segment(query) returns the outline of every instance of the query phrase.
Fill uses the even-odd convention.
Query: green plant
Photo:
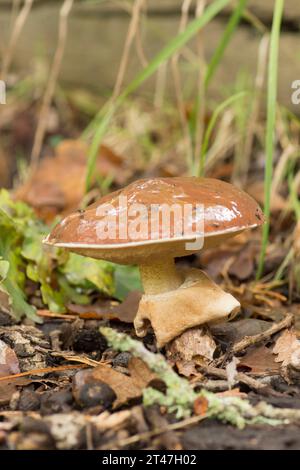
[[[266,219],[266,222],[263,227],[263,231],[262,244],[256,278],[259,279],[263,273],[265,257],[267,248],[270,228],[270,215],[271,193],[271,189],[273,169],[274,139],[276,117],[277,95],[278,67],[278,54],[280,33],[283,10],[284,0],[276,0],[274,10],[270,44],[270,49],[268,69],[268,86],[267,109],[267,123],[265,141],[266,162],[265,165],[264,190],[264,211]]]

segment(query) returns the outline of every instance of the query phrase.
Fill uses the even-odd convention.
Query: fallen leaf
[[[197,371],[196,365],[195,361],[176,361],[176,366],[179,374],[189,378],[193,376],[200,378],[203,375]]]
[[[280,337],[277,340],[273,349],[273,353],[277,355],[275,359],[276,362],[281,362],[283,366],[287,366],[291,364],[292,366],[296,367],[300,367],[300,343],[295,333],[294,329],[288,329],[281,333]]]
[[[266,373],[273,374],[279,371],[279,366],[280,365],[276,364],[274,355],[270,349],[265,346],[261,346],[259,347],[253,348],[246,353],[246,355],[241,358],[238,366],[238,370],[246,368],[252,373],[256,375],[265,375]]]
[[[128,323],[132,323],[137,313],[140,300],[142,296],[141,291],[134,291],[130,292],[123,302],[113,308],[113,314],[121,321]]]
[[[0,406],[4,406],[8,404],[10,401],[13,395],[17,390],[17,386],[23,386],[27,385],[32,382],[31,381],[31,380],[24,377],[19,377],[15,379],[7,379],[0,382]]]
[[[206,328],[190,328],[166,346],[166,351],[168,359],[172,362],[176,364],[179,373],[188,377],[199,374],[196,368],[196,364],[209,362],[213,359],[213,355],[216,348],[216,344]],[[196,362],[192,360],[196,358]]]
[[[250,278],[254,271],[255,263],[255,254],[253,246],[250,244],[243,248],[230,266],[228,271],[229,275],[234,275],[239,281],[244,281]]]
[[[64,213],[73,210],[78,207],[85,193],[85,181],[88,146],[83,142],[79,140],[64,140],[56,147],[54,156],[47,156],[41,160],[38,167],[27,181],[15,191],[15,198],[25,202],[35,209],[39,217],[46,221],[50,221],[59,213]],[[106,146],[101,146],[98,156],[95,174],[105,178],[110,176],[114,179],[123,182],[125,176],[122,159],[113,152]]]
[[[186,331],[172,341],[167,347],[167,353],[170,358],[179,358],[183,360],[188,361],[192,360],[195,356],[199,356],[207,359],[212,360],[216,345],[213,339],[206,328],[199,328],[195,327],[197,328],[192,328]]]
[[[93,369],[84,370],[77,372],[74,381],[76,387],[78,388],[84,384],[100,381],[105,383],[110,386],[115,393],[117,398],[114,403],[114,408],[124,404],[133,399],[139,398],[142,394],[143,389],[149,385],[156,377],[150,370],[146,364],[141,360],[137,358],[132,358],[128,365],[129,376],[115,370],[108,365],[104,364],[99,365]]]
[[[19,361],[13,349],[8,346],[4,341],[0,340],[0,377],[3,377],[9,375],[16,374],[20,373]]]

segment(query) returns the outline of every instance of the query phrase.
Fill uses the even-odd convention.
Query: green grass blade
[[[109,125],[111,119],[118,106],[122,104],[126,98],[151,76],[156,72],[160,65],[166,61],[175,53],[179,50],[191,39],[195,36],[197,32],[213,19],[231,0],[216,0],[207,7],[201,16],[190,22],[185,30],[170,41],[136,77],[125,89],[117,99],[112,103],[108,105],[108,110],[104,113],[102,108],[87,130],[95,129],[93,140],[89,151],[87,168],[86,185],[86,190],[89,190],[91,183],[91,178],[94,172],[95,168],[98,150],[104,135]]]
[[[210,138],[218,118],[223,111],[234,102],[239,99],[245,96],[248,92],[243,91],[235,94],[231,96],[219,105],[215,110],[208,124],[203,140],[201,151],[199,166],[197,173],[199,176],[203,176],[204,172],[206,156]]]
[[[226,49],[239,23],[242,16],[248,0],[239,0],[239,1],[230,18],[225,29],[218,46],[215,51],[210,61],[206,71],[205,80],[205,90],[208,86],[215,73],[217,68],[220,63]]]
[[[265,146],[266,150],[266,159],[264,185],[264,211],[266,219],[266,222],[263,227],[263,231],[262,244],[256,278],[259,279],[263,272],[265,258],[269,235],[270,225],[270,215],[271,189],[273,169],[274,137],[276,118],[277,93],[278,71],[278,58],[280,33],[283,10],[284,0],[276,0],[274,11],[270,44],[270,51],[268,69],[268,87],[267,110],[267,122]]]

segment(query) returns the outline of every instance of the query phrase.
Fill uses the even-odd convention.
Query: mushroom
[[[206,323],[210,323],[232,318],[239,310],[240,304],[231,294],[225,292],[198,269],[178,269],[175,265],[175,258],[185,256],[197,252],[202,248],[215,247],[228,238],[236,235],[246,229],[254,228],[263,223],[264,219],[262,212],[255,200],[241,190],[228,183],[215,179],[191,177],[176,177],[146,179],[135,181],[123,189],[107,195],[90,206],[84,211],[79,211],[68,216],[58,224],[44,241],[48,244],[64,248],[82,255],[124,264],[135,264],[139,266],[144,291],[134,323],[137,335],[145,336],[151,324],[157,339],[157,346],[161,347],[189,328]]]

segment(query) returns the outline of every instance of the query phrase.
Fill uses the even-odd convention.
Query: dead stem
[[[134,444],[141,441],[147,440],[151,438],[168,432],[177,430],[182,429],[189,426],[197,423],[207,418],[206,414],[200,416],[195,416],[186,419],[179,422],[170,424],[167,426],[157,429],[134,435],[127,438],[117,440],[109,443],[111,449],[117,446],[123,447]]]
[[[9,70],[15,50],[17,43],[26,21],[29,14],[31,10],[34,0],[25,0],[23,7],[15,20],[11,35],[8,46],[6,50],[6,54],[4,55],[2,68],[1,72],[1,76],[2,80],[5,80]]]
[[[122,55],[119,68],[118,73],[113,92],[112,99],[113,100],[119,95],[124,79],[126,71],[128,64],[130,51],[131,49],[132,43],[137,33],[139,21],[141,10],[144,4],[144,0],[135,0],[132,10],[132,14],[131,19],[128,30]]]
[[[185,108],[185,104],[182,92],[182,84],[178,64],[180,56],[179,51],[172,56],[171,61],[171,70],[173,77],[175,93],[181,124],[187,148],[188,162],[189,167],[193,166],[192,165],[192,144],[190,136],[189,127]],[[178,33],[182,33],[185,29],[188,21],[188,16],[191,3],[192,0],[184,0],[182,4],[181,12],[181,16],[179,26]]]
[[[69,365],[54,367],[35,369],[28,371],[16,374],[0,377],[0,381],[13,380],[22,377],[33,375],[45,374],[58,372],[66,370],[70,370],[80,368],[85,368],[87,364],[78,364],[74,365]]]
[[[193,174],[199,176],[200,166],[199,160],[203,137],[204,132],[205,110],[205,74],[206,66],[204,50],[203,31],[199,31],[197,38],[197,52],[198,56],[199,68],[197,83],[196,116],[195,120],[196,124],[195,127],[196,127],[194,147],[193,164]],[[196,11],[196,17],[200,17],[203,13],[204,9],[206,5],[206,0],[197,0]]]
[[[49,79],[46,88],[42,104],[38,123],[31,155],[31,164],[30,171],[31,173],[36,168],[41,150],[44,137],[46,131],[48,111],[53,97],[64,54],[68,29],[68,18],[75,0],[65,0],[60,10],[59,18],[59,25],[58,42],[49,76]]]

